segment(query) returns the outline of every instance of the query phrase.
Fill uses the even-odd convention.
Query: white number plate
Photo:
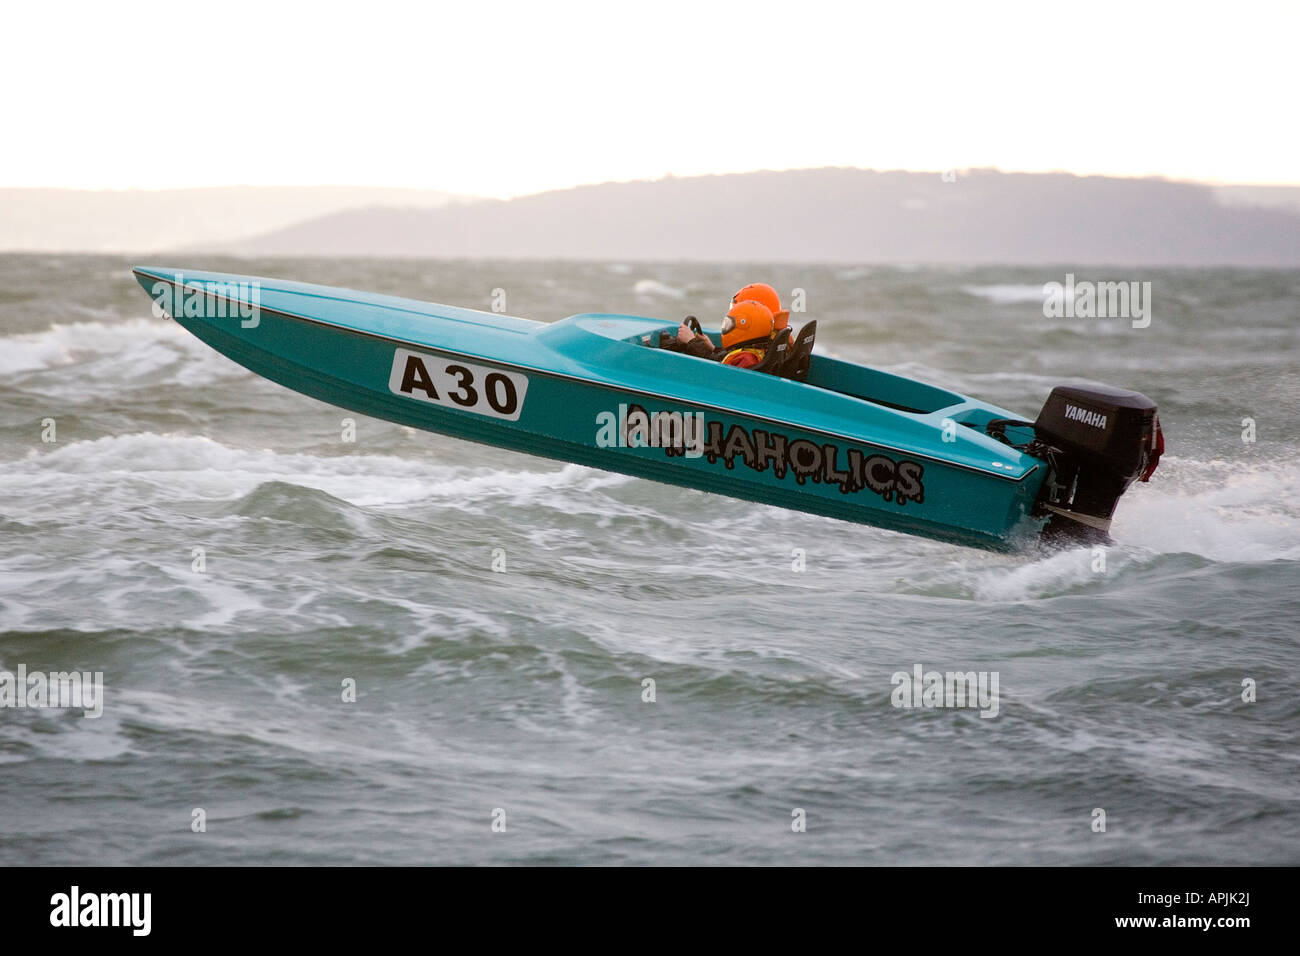
[[[511,421],[518,420],[524,401],[529,379],[523,375],[399,348],[395,353],[389,382],[390,392],[419,400]]]

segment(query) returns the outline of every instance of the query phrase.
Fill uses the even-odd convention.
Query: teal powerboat
[[[208,345],[257,374],[316,399],[366,415],[494,446],[776,506],[977,546],[1007,550],[1046,533],[1088,540],[1105,538],[1116,501],[1133,479],[1150,477],[1163,445],[1155,405],[1139,393],[1099,385],[1056,388],[1033,423],[972,397],[813,351],[815,322],[771,352],[760,371],[735,368],[668,349],[677,321],[592,312],[549,323],[377,294],[256,277],[139,266],[133,272],[161,315],[169,315]]]

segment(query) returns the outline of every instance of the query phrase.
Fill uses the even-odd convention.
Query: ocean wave
[[[118,395],[135,390],[169,384],[198,387],[224,380],[253,376],[241,367],[209,350],[202,342],[171,321],[144,319],[126,319],[118,321],[59,322],[40,332],[0,337],[0,375],[29,377],[23,388],[45,394],[74,396],[81,399],[91,396]],[[66,375],[63,371],[75,367],[76,376]],[[60,374],[42,376],[42,371]]]
[[[397,505],[424,500],[480,500],[493,497],[523,500],[581,499],[592,491],[629,482],[631,478],[571,464],[548,470],[476,468],[389,455],[366,454],[322,455],[233,447],[205,437],[173,434],[141,433],[54,445],[53,450],[11,462],[0,477],[0,492],[20,497],[36,478],[51,493],[62,490],[83,496],[88,480],[93,478],[100,495],[114,478],[126,488],[145,482],[168,497],[232,500],[246,495],[267,481],[314,489],[360,507]]]
[[[972,296],[982,298],[997,304],[1012,304],[1033,302],[1042,303],[1045,297],[1042,284],[1033,285],[1015,284],[993,284],[989,285],[968,285],[962,287],[962,291]]]
[[[125,722],[122,714],[107,709],[98,718],[85,718],[80,711],[26,711],[24,718],[6,720],[0,736],[0,763],[21,763],[29,760],[87,762],[118,760],[136,751],[124,726]],[[104,686],[105,698],[117,693],[116,688]]]
[[[679,300],[684,299],[686,294],[685,290],[672,286],[655,279],[644,278],[637,281],[634,286],[634,291],[637,296],[642,298],[665,297]]]
[[[200,354],[203,345],[174,323],[160,320],[128,319],[119,321],[93,321],[54,324],[44,331],[0,337],[0,374],[13,374],[35,370],[62,367],[106,355],[118,355],[125,349],[144,343],[167,342],[182,350]]]

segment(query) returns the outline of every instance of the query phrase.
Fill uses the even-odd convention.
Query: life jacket
[[[733,350],[726,355],[722,360],[722,364],[735,366],[739,363],[740,356],[745,355],[752,356],[754,360],[752,364],[756,365],[762,362],[767,349],[754,347],[742,347]],[[751,363],[746,363],[740,367],[751,367]]]

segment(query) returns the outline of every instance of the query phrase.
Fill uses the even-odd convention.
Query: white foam
[[[645,298],[657,297],[665,297],[679,300],[685,298],[685,291],[654,279],[646,278],[637,281],[634,286],[634,291],[637,296]]]
[[[231,447],[205,437],[167,434],[139,433],[53,446],[53,450],[8,463],[0,477],[0,495],[25,500],[34,479],[46,490],[40,505],[58,510],[66,503],[60,496],[85,497],[88,483],[99,498],[117,491],[138,500],[135,490],[141,482],[158,489],[161,497],[230,500],[242,497],[264,482],[277,481],[314,488],[360,507],[397,505],[420,500],[455,499],[472,502],[497,497],[558,503],[583,499],[588,491],[624,483],[633,479],[571,464],[555,470],[501,470],[448,465],[388,455],[317,455]]]
[[[191,573],[186,585],[190,593],[203,597],[210,609],[206,612],[186,618],[179,623],[188,628],[202,630],[223,628],[233,623],[236,617],[244,613],[251,620],[265,620],[265,607],[259,595],[254,595],[244,583],[230,584],[222,582],[212,575]]]
[[[1198,460],[1166,456],[1149,485],[1134,484],[1119,504],[1112,532],[1117,540],[1163,553],[1192,553],[1217,561],[1300,560],[1300,464],[1295,461],[1255,461],[1243,454],[1243,460]]]
[[[993,284],[989,285],[974,285],[962,286],[962,292],[999,304],[1011,304],[1031,302],[1041,303],[1046,299],[1042,284],[1034,285],[1012,284]]]
[[[1016,567],[992,569],[975,572],[972,585],[976,599],[995,602],[1011,602],[1058,595],[1096,581],[1098,572],[1093,570],[1093,556],[1090,550],[1079,548],[1054,553],[1048,556]],[[1108,559],[1107,570],[1117,570]]]
[[[88,394],[116,394],[139,383],[151,385],[172,383],[197,386],[252,374],[214,352],[175,323],[167,320],[130,319],[104,322],[96,321],[55,324],[42,332],[0,337],[0,375],[35,373],[76,366],[76,377],[47,377],[34,386],[38,390],[52,395],[67,391],[83,398]]]
[[[134,750],[123,728],[123,718],[114,708],[117,692],[115,688],[104,686],[105,712],[97,718],[85,718],[81,710],[64,711],[60,710],[32,711],[32,722],[23,724],[11,720],[5,728],[4,739],[29,747],[36,758],[44,760],[101,761],[118,759]],[[29,759],[24,755],[15,755],[1,762],[19,762]],[[46,729],[37,729],[43,722]]]
[[[1104,549],[1104,566],[1098,567],[1096,550],[1090,545],[1043,553],[972,556],[965,550],[936,576],[975,600],[997,603],[1039,600],[1082,591],[1092,586],[1109,587],[1162,555],[1191,554],[1216,562],[1249,562],[1300,559],[1300,469],[1297,462],[1203,461],[1166,456],[1151,483],[1131,486],[1118,507],[1112,533],[1116,544]]]
[[[118,354],[126,347],[143,342],[168,341],[178,343],[191,336],[171,321],[134,319],[112,322],[93,321],[56,324],[40,332],[0,337],[0,373],[7,374],[64,366],[109,354]]]

